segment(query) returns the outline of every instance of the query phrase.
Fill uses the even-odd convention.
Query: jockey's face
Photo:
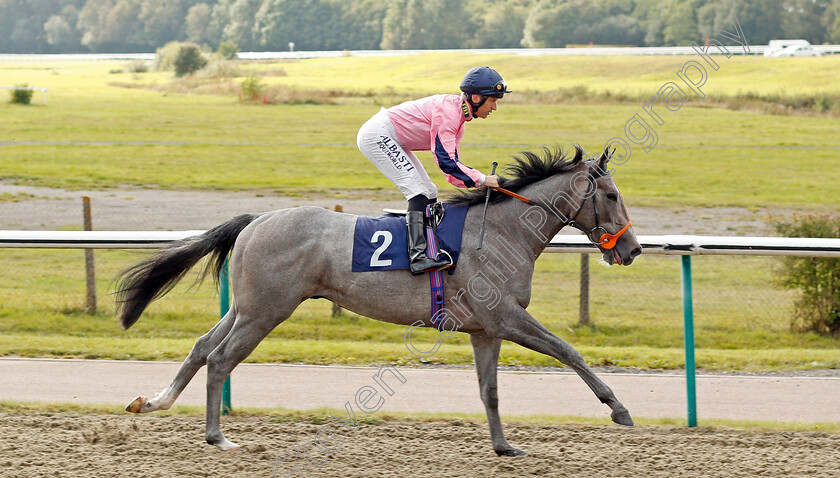
[[[497,110],[497,102],[500,98],[489,96],[483,105],[480,106],[476,112],[476,116],[480,118],[485,119],[489,116],[491,112]],[[472,95],[473,102],[478,103],[481,99],[481,95]]]

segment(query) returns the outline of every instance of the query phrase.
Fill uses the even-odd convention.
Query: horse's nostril
[[[642,249],[639,247],[635,248],[631,251],[631,257],[634,258],[641,254],[642,253]]]

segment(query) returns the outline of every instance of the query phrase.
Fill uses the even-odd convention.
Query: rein
[[[619,238],[629,229],[631,222],[629,221],[620,231],[615,234],[610,234],[604,227],[600,226],[596,195],[592,195],[595,220],[595,226],[588,232],[579,224],[575,220],[581,211],[586,202],[586,198],[582,202],[572,218],[564,223],[563,227],[567,226],[571,226],[585,233],[590,240],[592,240],[592,234],[600,229],[603,233],[597,242],[592,241],[601,248],[608,250],[613,249],[616,245]],[[555,213],[549,207],[534,201],[526,197],[501,187],[493,188],[492,189],[517,199],[525,203],[540,207],[550,212]]]

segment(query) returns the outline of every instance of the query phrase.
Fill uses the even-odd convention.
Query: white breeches
[[[437,199],[437,188],[431,180],[420,161],[412,151],[406,150],[398,140],[394,127],[387,114],[384,108],[362,125],[357,136],[357,145],[361,152],[390,180],[395,184],[408,200],[416,195],[423,195],[430,199]]]

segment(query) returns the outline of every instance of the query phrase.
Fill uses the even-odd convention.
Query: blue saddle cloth
[[[409,269],[409,262],[407,250],[407,229],[405,216],[387,214],[377,217],[358,216],[355,227],[352,266],[352,272]],[[461,245],[463,227],[468,208],[467,206],[455,206],[444,203],[445,212],[443,221],[437,229],[439,247],[450,253],[456,265]]]

